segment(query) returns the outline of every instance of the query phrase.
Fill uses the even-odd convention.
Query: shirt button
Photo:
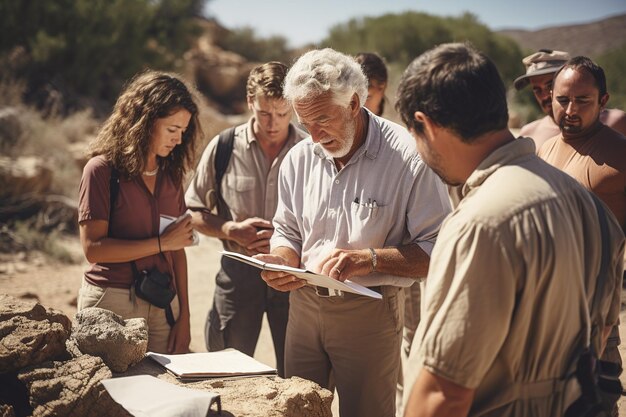
[[[340,182],[337,178],[335,181],[335,184],[339,184]]]

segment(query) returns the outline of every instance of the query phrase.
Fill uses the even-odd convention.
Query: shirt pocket
[[[223,197],[230,209],[235,215],[235,220],[240,221],[251,216],[249,213],[252,213],[256,204],[254,201],[254,196],[256,185],[256,181],[254,177],[250,176],[230,176],[226,177],[225,186],[222,191]]]
[[[348,220],[349,241],[357,246],[364,245],[375,247],[382,247],[390,229],[391,208],[384,205],[369,206],[363,203],[352,202],[350,212]]]

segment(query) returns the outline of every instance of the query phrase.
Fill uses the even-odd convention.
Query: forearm
[[[126,240],[109,238],[105,238],[85,244],[85,255],[88,261],[92,263],[115,263],[132,261],[144,257],[157,254],[159,253],[159,239],[155,237],[153,238],[138,240]]]
[[[229,221],[211,213],[208,210],[192,211],[192,225],[194,229],[205,235],[218,238],[219,239],[230,239],[226,231],[227,224]]]
[[[180,317],[186,318],[188,320],[190,316],[189,300],[188,295],[188,286],[187,263],[185,251],[186,250],[182,249],[172,253],[173,263],[173,267],[175,275],[176,288],[180,311]]]
[[[472,402],[474,394],[474,390],[468,389],[455,384],[422,368],[412,388],[408,401],[405,406],[404,417],[463,417],[468,415]]]
[[[417,278],[427,276],[430,259],[429,255],[417,244],[410,244],[397,247],[392,247],[375,249],[377,259],[376,272],[404,277]]]

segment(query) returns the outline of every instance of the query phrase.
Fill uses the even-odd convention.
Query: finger
[[[250,250],[256,249],[260,247],[267,246],[269,246],[269,240],[267,239],[259,239],[261,240],[257,240],[250,243],[246,248]]]
[[[270,221],[263,219],[258,218],[254,218],[254,219],[250,224],[256,227],[260,227],[265,229],[269,228],[273,228],[272,224]]]
[[[257,231],[256,234],[257,239],[270,239],[273,233],[273,229],[261,229]]]
[[[271,287],[279,291],[286,292],[294,290],[305,286],[307,281],[300,279],[294,277],[296,280],[290,280],[282,282],[274,282]]]
[[[298,279],[297,281],[291,282],[281,286],[279,290],[283,292],[286,292],[298,289],[303,287],[307,285],[305,280]]]

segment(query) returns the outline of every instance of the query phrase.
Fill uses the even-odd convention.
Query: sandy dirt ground
[[[47,260],[39,255],[12,254],[0,256],[0,293],[26,298],[38,299],[43,305],[60,310],[72,318],[76,312],[76,300],[85,264],[67,265]],[[195,352],[206,351],[204,340],[204,325],[207,314],[211,306],[215,283],[214,279],[219,266],[221,243],[216,239],[203,237],[198,246],[187,248],[191,318],[191,350]],[[254,357],[258,360],[271,366],[276,366],[272,342],[267,321],[264,323]],[[82,259],[82,252],[77,238],[62,241],[63,243],[78,259]],[[623,341],[626,337],[626,310],[625,298],[623,293],[620,332]],[[621,400],[620,417],[626,417],[626,401]],[[623,359],[626,355],[626,342],[619,348]],[[336,398],[333,404],[333,415],[339,416]],[[622,382],[626,387],[626,371],[622,376]]]

